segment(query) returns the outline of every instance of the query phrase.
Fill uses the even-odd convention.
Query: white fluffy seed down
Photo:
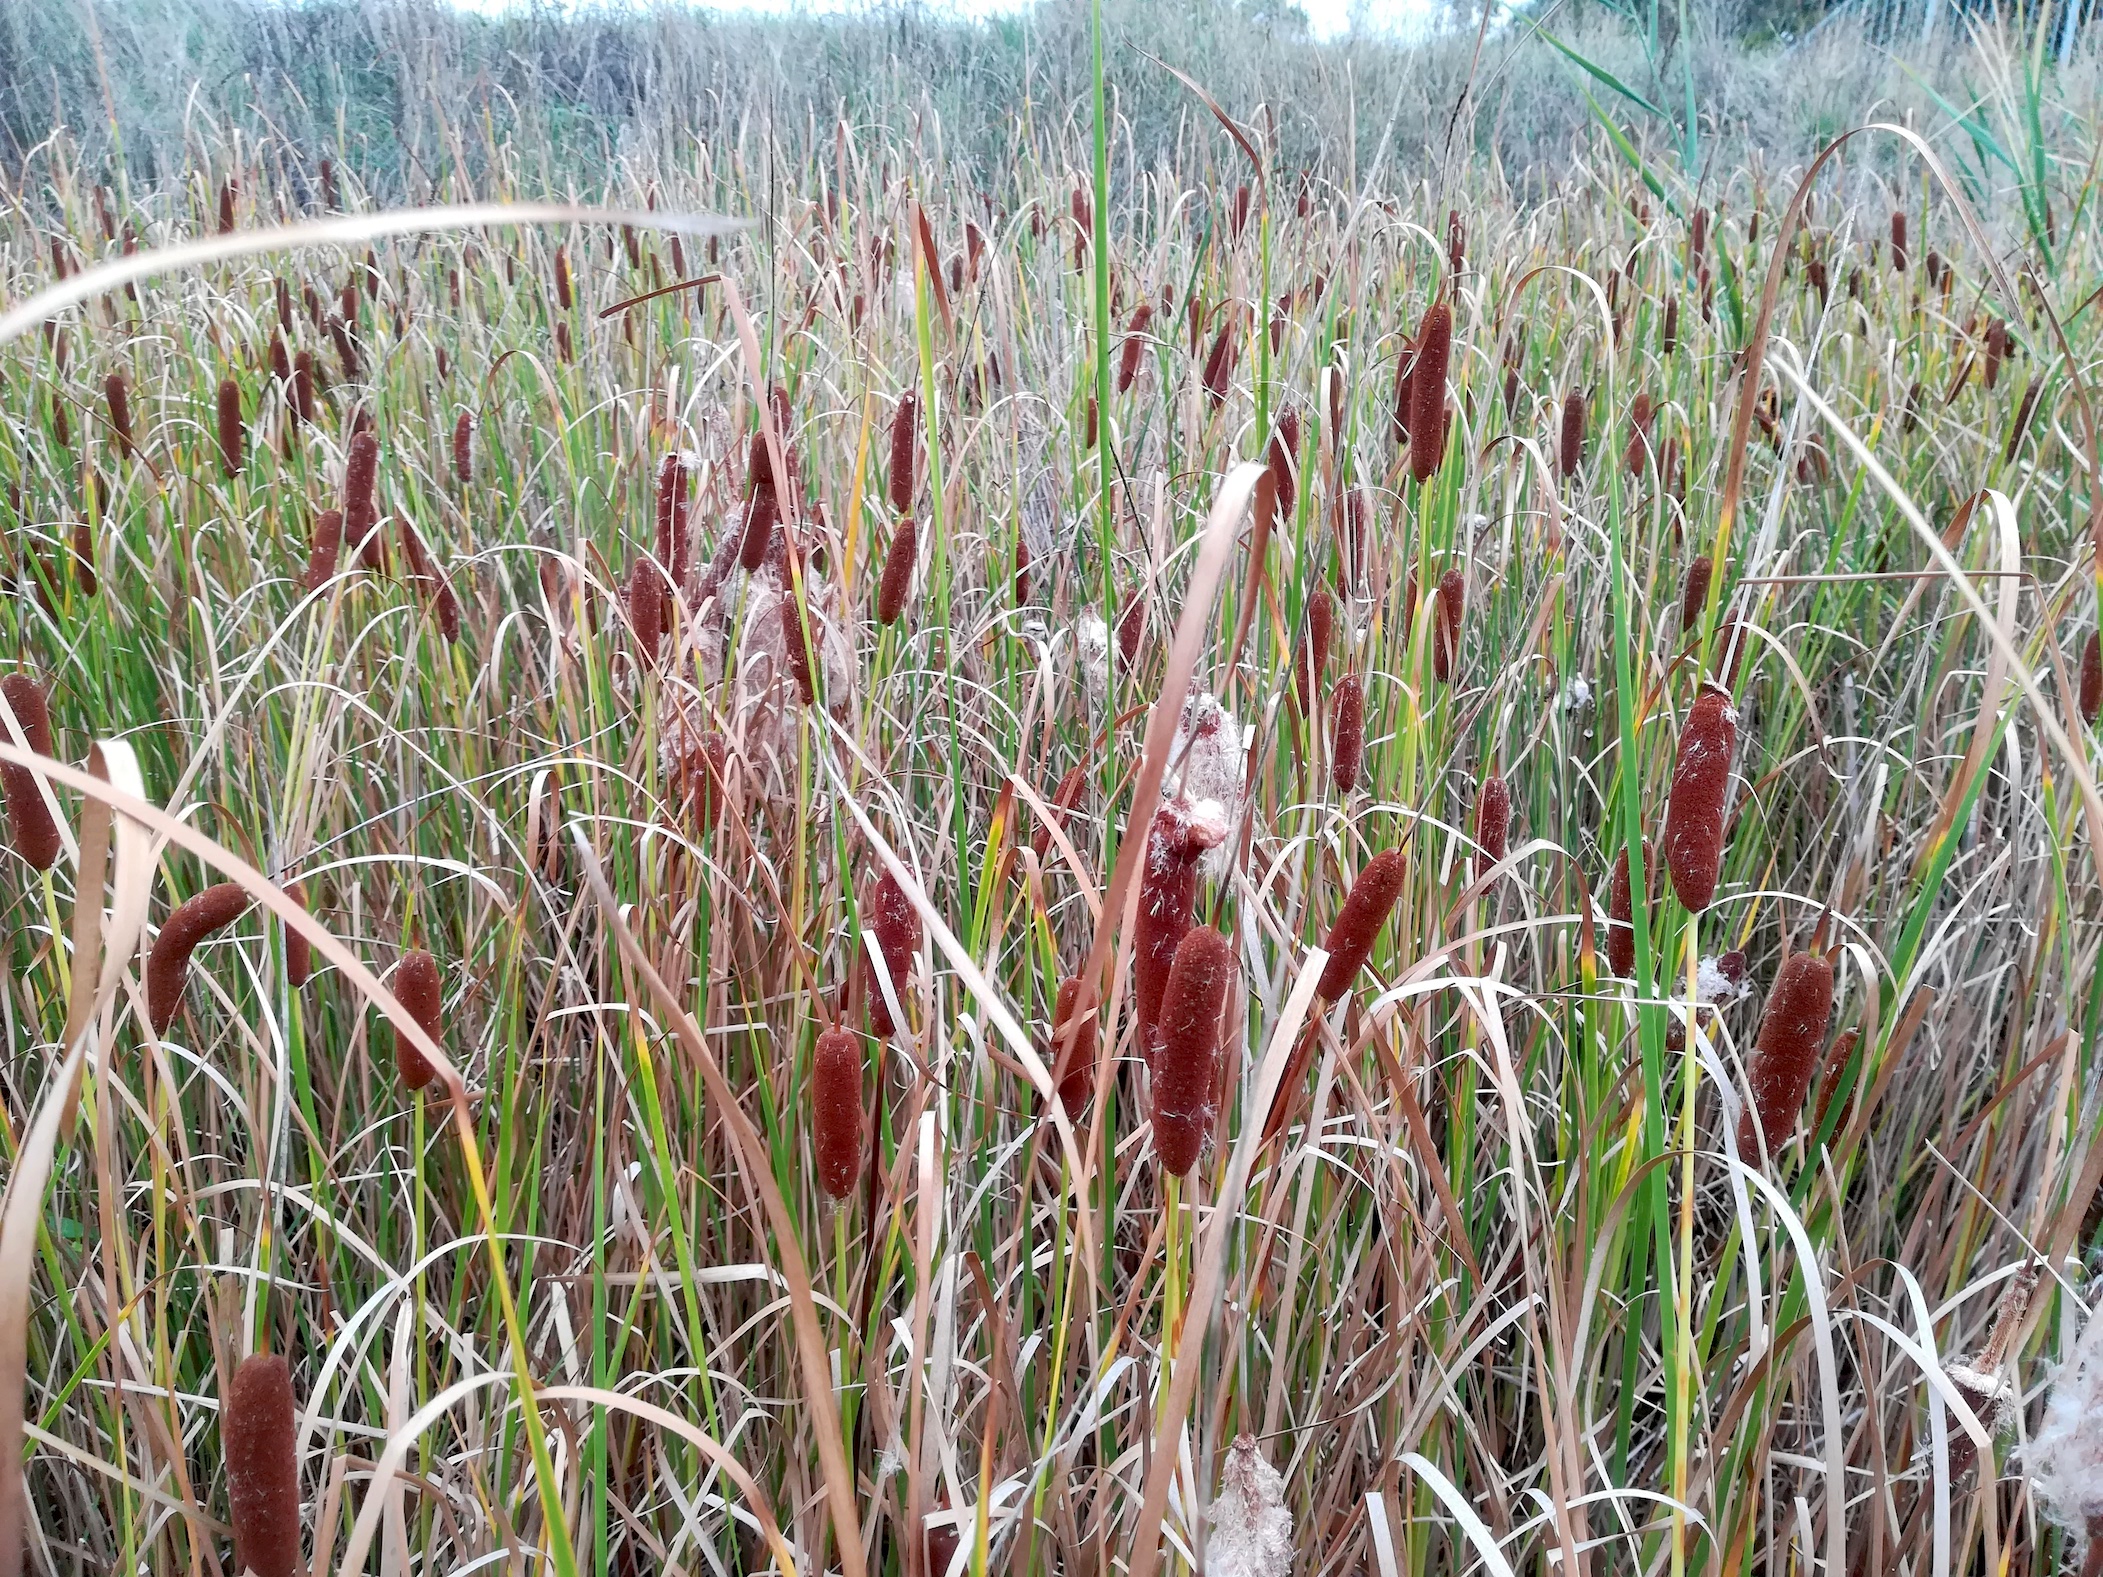
[[[1210,692],[1199,692],[1186,703],[1170,753],[1169,778],[1164,784],[1164,795],[1210,811],[1216,807],[1218,817],[1230,831],[1240,821],[1246,769],[1246,753],[1253,729],[1245,731]],[[1207,880],[1223,880],[1232,863],[1232,841],[1223,841],[1206,853],[1201,869]]]
[[[2103,1319],[2091,1317],[2069,1362],[2055,1377],[2042,1423],[2023,1455],[2024,1465],[2044,1511],[2084,1548],[2103,1522]]]
[[[1294,1555],[1292,1515],[1284,1503],[1282,1475],[1264,1460],[1253,1437],[1242,1435],[1231,1444],[1223,1467],[1220,1491],[1211,1508],[1211,1533],[1206,1552],[1206,1568],[1211,1577],[1289,1577]]]

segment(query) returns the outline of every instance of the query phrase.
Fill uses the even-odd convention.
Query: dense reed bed
[[[1600,140],[1546,203],[1514,208],[1487,169],[1412,185],[1384,162],[1347,188],[1244,157],[1099,190],[1085,141],[989,186],[924,142],[842,127],[821,160],[702,150],[627,166],[592,199],[626,210],[754,216],[727,238],[636,223],[478,229],[220,260],[95,294],[0,348],[6,730],[64,762],[127,740],[153,801],[283,885],[399,998],[387,1007],[193,845],[159,851],[144,947],[96,993],[74,897],[89,839],[82,795],[7,762],[8,1153],[56,1132],[52,1180],[21,1261],[32,1570],[258,1571],[887,1572],[1284,1572],[2036,1570],[2074,1561],[2079,1476],[2023,1455],[2083,1328],[2098,1227],[2096,629],[2097,130],[2074,114],[2040,118],[2042,186],[1951,188],[1907,146],[1819,172],[1715,171],[1698,187]],[[157,191],[102,183],[51,142],[8,191],[0,289],[14,303],[102,258],[364,201],[350,166],[248,138],[196,142],[188,176]],[[522,157],[500,190],[433,177],[447,202],[533,193],[554,180]],[[99,1047],[67,1105],[68,1023]]]

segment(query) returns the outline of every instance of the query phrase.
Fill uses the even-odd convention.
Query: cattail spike
[[[1165,985],[1160,1012],[1159,1041],[1153,1068],[1153,1144],[1166,1174],[1181,1176],[1195,1165],[1214,1125],[1222,1016],[1227,990],[1237,971],[1229,938],[1207,926],[1187,933],[1177,947]]]
[[[1366,962],[1379,935],[1402,892],[1406,867],[1400,850],[1386,850],[1370,859],[1355,879],[1323,945],[1329,957],[1317,987],[1318,998],[1333,1003],[1348,991]]]
[[[1093,1011],[1072,1028],[1070,1046],[1064,1033],[1078,1001],[1082,983],[1078,976],[1065,978],[1059,988],[1054,1011],[1050,1064],[1057,1083],[1057,1097],[1071,1118],[1079,1115],[1090,1095],[1094,1083],[1098,1026]]]
[[[284,927],[284,948],[286,979],[289,988],[294,991],[302,989],[312,975],[312,946],[305,935],[290,927]],[[296,882],[285,886],[284,893],[303,909],[308,908],[304,885]]]
[[[1153,313],[1151,302],[1143,301],[1137,305],[1128,322],[1125,339],[1121,351],[1116,390],[1120,394],[1128,392],[1137,376],[1146,343],[1146,337]]]
[[[2086,640],[2080,667],[2079,708],[2085,722],[2094,725],[2103,706],[2103,639],[2092,629]]]
[[[902,1008],[908,999],[907,982],[923,941],[920,912],[888,868],[880,868],[861,907],[864,928],[875,936],[892,988]],[[871,1030],[880,1040],[889,1038],[897,1028],[873,963],[865,957],[864,965]]]
[[[245,431],[239,386],[231,377],[219,382],[216,398],[216,417],[218,448],[223,473],[230,479],[242,470],[245,458]]]
[[[1565,481],[1574,478],[1582,467],[1585,433],[1586,410],[1583,394],[1573,390],[1566,394],[1562,408],[1559,454],[1559,470]]]
[[[765,562],[776,527],[778,508],[776,494],[771,484],[755,486],[749,494],[741,537],[739,564],[748,573],[756,573]]]
[[[176,907],[162,927],[149,954],[146,977],[149,1019],[156,1034],[164,1034],[173,1022],[183,1000],[192,952],[203,939],[231,924],[250,906],[249,894],[238,883],[215,884]]]
[[[473,419],[470,412],[464,409],[457,414],[452,437],[452,452],[455,475],[458,482],[463,485],[471,483],[473,474]]]
[[[1699,555],[1689,564],[1683,587],[1680,610],[1682,631],[1691,632],[1698,628],[1705,609],[1713,575],[1713,560],[1707,555]]]
[[[234,1570],[246,1577],[293,1577],[301,1568],[301,1537],[295,1402],[289,1366],[283,1355],[258,1353],[239,1364],[222,1402],[220,1422],[234,1540]]]
[[[863,1052],[860,1037],[846,1027],[833,1027],[820,1035],[814,1048],[811,1076],[812,1145],[819,1184],[827,1198],[837,1201],[849,1197],[860,1170],[863,1115]]]
[[[1448,570],[1441,576],[1436,593],[1432,639],[1433,678],[1442,683],[1452,683],[1458,669],[1466,602],[1466,581],[1458,568]]]
[[[916,394],[909,390],[902,395],[896,408],[892,425],[888,479],[890,502],[894,513],[902,516],[910,514],[916,492],[915,470],[917,445],[918,400]]]
[[[1793,954],[1779,968],[1763,1014],[1758,1039],[1746,1071],[1752,1102],[1741,1115],[1738,1136],[1739,1152],[1748,1159],[1757,1159],[1762,1139],[1770,1156],[1778,1151],[1796,1125],[1830,1024],[1835,976],[1832,964],[1821,953],[1806,951]]]
[[[1178,801],[1160,807],[1150,828],[1141,875],[1134,943],[1135,971],[1135,1017],[1141,1051],[1151,1063],[1157,1049],[1161,1003],[1177,948],[1193,924],[1201,855],[1225,840],[1229,827],[1214,806],[1201,814]]]
[[[1512,808],[1510,790],[1503,776],[1493,773],[1481,781],[1476,806],[1476,839],[1478,846],[1476,873],[1478,881],[1506,857]]]
[[[371,573],[384,574],[386,569],[384,542],[378,530],[375,498],[378,454],[376,437],[370,431],[359,431],[351,440],[347,457],[343,518],[345,540],[357,547],[362,567]]]
[[[905,514],[900,519],[884,562],[877,600],[877,618],[885,626],[894,625],[903,613],[910,594],[917,562],[917,529],[913,517]]]
[[[1633,926],[1633,889],[1628,848],[1624,846],[1618,855],[1609,886],[1606,952],[1609,968],[1613,975],[1625,978],[1634,974],[1636,959],[1635,938]],[[1655,892],[1657,867],[1650,840],[1644,838],[1639,845],[1647,890]]]
[[[1736,748],[1737,714],[1726,692],[1711,685],[1697,698],[1682,731],[1666,815],[1664,853],[1676,894],[1689,912],[1701,913],[1711,903],[1720,872],[1731,771]]]
[[[302,583],[307,592],[318,591],[333,578],[337,570],[344,524],[342,511],[332,509],[324,511],[316,518],[307,566]]]
[[[8,764],[0,768],[0,785],[4,790],[12,842],[18,854],[37,871],[50,871],[62,849],[59,829],[34,773],[27,767]],[[43,686],[28,673],[14,672],[0,679],[0,688],[29,748],[44,757],[55,755],[47,701]],[[0,735],[11,744],[12,735]]]
[[[802,704],[809,707],[815,703],[814,667],[810,641],[803,610],[794,594],[785,590],[779,604],[781,622],[786,654],[786,666]],[[817,617],[812,613],[810,622],[815,623]]]
[[[1443,440],[1446,429],[1445,403],[1453,324],[1450,306],[1442,298],[1428,307],[1419,329],[1414,369],[1411,375],[1410,458],[1412,477],[1422,486],[1435,474],[1443,457]]]
[[[1303,716],[1311,716],[1315,697],[1319,694],[1333,637],[1335,612],[1334,601],[1326,586],[1317,585],[1308,600],[1305,630],[1295,672],[1296,693]]]
[[[442,1040],[443,983],[436,959],[424,949],[412,949],[403,956],[393,982],[393,993],[414,1020],[433,1040]],[[394,1045],[398,1073],[404,1086],[411,1091],[421,1090],[437,1076],[437,1070],[426,1054],[396,1027]]]
[[[1346,674],[1338,686],[1333,707],[1332,730],[1332,779],[1339,794],[1349,796],[1357,787],[1362,766],[1364,742],[1363,695],[1362,681],[1355,671]]]

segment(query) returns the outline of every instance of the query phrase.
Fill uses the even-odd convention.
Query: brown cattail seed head
[[[1609,968],[1613,975],[1626,978],[1634,973],[1636,959],[1635,936],[1633,926],[1633,889],[1628,848],[1624,846],[1618,855],[1609,886],[1606,952]],[[1646,889],[1654,889],[1657,867],[1649,839],[1643,839],[1640,846]]]
[[[1195,809],[1174,800],[1158,809],[1148,833],[1135,928],[1135,1016],[1141,1050],[1151,1063],[1158,1046],[1158,1031],[1163,995],[1178,946],[1193,924],[1200,857],[1225,839],[1229,830],[1223,813],[1215,805]]]
[[[1696,556],[1689,566],[1684,581],[1680,612],[1683,631],[1690,632],[1698,628],[1705,610],[1713,575],[1713,559],[1707,555]]]
[[[1434,677],[1441,683],[1451,683],[1458,668],[1459,651],[1465,611],[1466,585],[1461,570],[1448,569],[1441,577],[1436,593],[1434,626],[1432,634],[1432,660]]]
[[[814,1048],[811,1078],[812,1145],[820,1188],[830,1200],[843,1200],[850,1195],[860,1170],[863,1114],[863,1054],[860,1036],[842,1026],[821,1033]]]
[[[1235,347],[1233,322],[1230,318],[1221,328],[1208,355],[1203,371],[1202,384],[1208,403],[1216,408],[1224,402],[1233,368]]]
[[[704,838],[712,832],[719,818],[726,792],[727,747],[724,736],[711,730],[686,754],[685,765],[687,802],[697,834]]]
[[[1296,499],[1296,473],[1300,436],[1297,410],[1289,405],[1281,412],[1267,452],[1268,469],[1275,491],[1277,510],[1280,517],[1289,519],[1293,515]]]
[[[1329,957],[1317,987],[1317,994],[1324,1002],[1334,1002],[1348,991],[1365,963],[1402,890],[1405,872],[1404,858],[1399,850],[1387,850],[1373,857],[1358,874],[1324,944]]]
[[[684,459],[677,454],[669,454],[661,461],[658,473],[656,503],[656,555],[670,582],[669,591],[685,585],[690,553],[689,532],[690,507],[688,470]]]
[[[49,871],[56,862],[61,846],[59,830],[34,774],[26,767],[8,764],[0,768],[0,785],[4,787],[12,844],[25,861],[39,871]],[[30,750],[47,757],[55,754],[44,687],[28,673],[14,672],[0,679],[0,689]]]
[[[742,529],[739,563],[747,573],[754,573],[765,563],[777,520],[777,499],[772,484],[753,486],[747,501],[746,516]]]
[[[336,573],[345,519],[341,511],[330,509],[322,512],[316,519],[310,547],[308,565],[303,578],[303,586],[309,593],[321,589]]]
[[[1741,1116],[1738,1139],[1741,1154],[1757,1159],[1759,1142],[1763,1136],[1769,1154],[1779,1149],[1793,1129],[1802,1110],[1830,1023],[1835,975],[1832,964],[1820,953],[1803,952],[1791,955],[1780,967],[1764,1010],[1755,1051],[1746,1068],[1752,1103]]]
[[[412,1018],[433,1040],[441,1039],[442,983],[439,965],[429,952],[415,948],[403,956],[393,982],[393,992]],[[397,1071],[405,1087],[413,1091],[423,1089],[438,1073],[428,1057],[397,1027],[394,1036]]]
[[[923,939],[920,912],[888,868],[882,868],[874,879],[862,906],[862,925],[874,935],[892,986],[902,1007],[907,999],[906,984]],[[865,958],[864,968],[867,981],[871,1030],[880,1039],[890,1037],[896,1026],[872,962]]]
[[[216,405],[217,435],[222,472],[230,478],[239,473],[244,462],[245,436],[239,386],[232,378],[226,378],[218,384]]]
[[[343,526],[346,539],[357,547],[363,568],[376,573],[385,573],[384,545],[376,529],[377,521],[375,502],[377,467],[377,440],[370,431],[360,431],[351,440],[347,456]]]
[[[793,593],[785,591],[779,603],[788,674],[803,705],[809,706],[816,702],[811,648],[805,625],[804,611]]]
[[[1421,485],[1435,474],[1443,457],[1443,440],[1446,432],[1445,399],[1452,338],[1452,309],[1441,299],[1428,307],[1419,330],[1414,368],[1411,375],[1410,458],[1412,477]]]
[[[295,991],[302,989],[312,974],[312,946],[305,935],[287,926],[284,930],[284,949],[286,978],[289,988]],[[305,890],[302,884],[292,883],[284,887],[285,894],[303,909],[307,907]]]
[[[165,1032],[181,1008],[192,952],[204,938],[232,923],[250,904],[248,893],[237,883],[217,883],[178,906],[164,923],[150,951],[146,974],[149,1017],[156,1035]]]
[[[1236,973],[1232,945],[1220,932],[1204,926],[1187,932],[1176,949],[1161,1003],[1158,1046],[1153,1067],[1153,1142],[1165,1173],[1181,1176],[1194,1166],[1213,1127],[1220,1046],[1221,1021],[1227,990]]]
[[[296,424],[310,424],[314,421],[315,403],[315,372],[312,352],[302,350],[294,356],[290,401],[290,407]]]
[[[1153,313],[1152,303],[1142,300],[1134,310],[1128,322],[1125,339],[1121,349],[1116,391],[1121,394],[1129,390],[1136,378],[1145,346],[1147,333]]]
[[[1815,1114],[1813,1119],[1814,1129],[1823,1128],[1859,1041],[1860,1030],[1851,1028],[1838,1036],[1826,1058],[1826,1076],[1821,1082]]]
[[[472,452],[473,422],[471,413],[464,409],[457,414],[452,437],[452,456],[456,478],[463,486],[471,481],[473,473]]]
[[[1333,599],[1326,586],[1316,585],[1308,601],[1306,629],[1296,669],[1295,682],[1302,715],[1311,715],[1314,697],[1319,693],[1333,636],[1335,612]]]
[[[1510,790],[1504,778],[1494,773],[1484,779],[1479,788],[1476,805],[1476,841],[1478,845],[1476,872],[1478,880],[1506,857],[1512,808]]]
[[[1890,242],[1893,267],[1896,272],[1905,272],[1908,264],[1908,219],[1904,210],[1894,210],[1890,217]]]
[[[1696,700],[1683,727],[1666,813],[1664,854],[1676,894],[1689,912],[1700,913],[1712,902],[1720,870],[1732,764],[1736,746],[1737,714],[1726,691],[1709,685]]]
[[[1120,656],[1128,668],[1136,660],[1143,636],[1146,615],[1144,594],[1134,594],[1128,601],[1118,620],[1116,640]]]
[[[1092,1012],[1073,1027],[1070,1049],[1062,1032],[1072,1018],[1082,984],[1078,977],[1069,977],[1060,984],[1056,1001],[1050,1063],[1057,1082],[1057,1095],[1070,1117],[1077,1116],[1087,1101],[1094,1082],[1098,1023]]]
[[[917,440],[917,396],[910,390],[901,396],[896,408],[892,427],[888,479],[890,500],[894,514],[905,515],[911,512],[915,495],[915,467]]]
[[[917,561],[917,527],[912,517],[908,514],[900,519],[885,559],[877,598],[877,615],[880,623],[887,626],[896,623],[904,610],[910,594]]]
[[[122,374],[113,372],[105,378],[105,395],[109,420],[119,442],[120,452],[128,455],[134,453],[134,438],[127,382]]]
[[[2080,672],[2079,704],[2081,715],[2086,723],[2093,725],[2103,709],[2103,640],[2096,631],[2091,631],[2084,646]]]
[[[1654,413],[1648,394],[1638,393],[1632,403],[1630,425],[1631,429],[1625,456],[1625,466],[1630,476],[1640,478],[1648,467],[1650,444],[1650,430]]]
[[[1566,394],[1562,407],[1559,453],[1559,470],[1564,479],[1574,478],[1582,467],[1586,417],[1585,402],[1582,394],[1574,390]]]
[[[259,1353],[244,1360],[236,1370],[221,1407],[221,1429],[234,1540],[234,1570],[252,1577],[292,1577],[302,1569],[295,1403],[288,1362],[282,1355]]]
[[[647,668],[654,668],[658,662],[663,632],[664,591],[662,577],[651,559],[639,557],[634,563],[629,574],[624,599],[641,663]]]
[[[1363,691],[1360,676],[1355,671],[1346,674],[1339,684],[1333,705],[1332,728],[1332,777],[1338,793],[1348,796],[1357,788],[1362,765],[1364,742]]]

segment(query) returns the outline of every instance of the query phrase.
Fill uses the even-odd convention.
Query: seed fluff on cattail
[[[11,839],[16,852],[37,871],[50,871],[62,849],[59,830],[35,774],[28,768],[10,763],[0,767],[0,788],[4,788]],[[46,696],[42,685],[28,673],[13,672],[0,679],[0,692],[12,712],[29,749],[47,758],[55,755]]]
[[[301,1568],[301,1539],[295,1404],[289,1366],[283,1355],[259,1353],[241,1361],[221,1402],[220,1423],[234,1541],[234,1570],[245,1577],[293,1577]]]
[[[836,1026],[820,1034],[814,1047],[810,1083],[812,1146],[819,1185],[827,1198],[838,1202],[849,1197],[860,1170],[863,1112],[863,1051],[860,1037],[851,1030]]]
[[[392,983],[393,993],[414,1020],[435,1042],[442,1039],[443,984],[439,966],[430,952],[419,948],[408,951],[402,958]],[[424,1089],[437,1075],[437,1068],[397,1025],[394,1034],[394,1048],[398,1074],[404,1086],[411,1091]]]
[[[1691,709],[1682,730],[1666,813],[1664,854],[1676,895],[1690,912],[1701,913],[1712,901],[1720,871],[1732,764],[1735,753],[1738,716],[1726,691],[1712,685],[1705,687]]]
[[[1763,1137],[1768,1154],[1775,1153],[1788,1138],[1800,1116],[1830,1023],[1835,975],[1831,962],[1819,952],[1793,953],[1779,968],[1764,1010],[1755,1049],[1746,1067],[1751,1103],[1741,1115],[1737,1143],[1742,1156],[1755,1161]]]
[[[1175,951],[1163,990],[1152,1071],[1152,1138],[1164,1171],[1180,1177],[1196,1164],[1213,1127],[1220,1054],[1221,1019],[1228,988],[1236,973],[1232,944],[1224,935],[1208,926],[1187,931]]]
[[[239,884],[229,882],[211,886],[176,907],[162,927],[150,951],[146,972],[149,1019],[156,1034],[164,1034],[180,1009],[187,984],[191,955],[203,939],[233,923],[249,907],[250,896]]]

